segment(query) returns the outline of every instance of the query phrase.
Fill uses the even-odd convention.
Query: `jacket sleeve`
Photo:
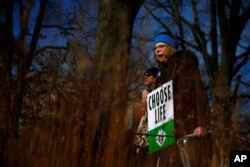
[[[190,126],[186,133],[192,133],[193,129],[199,126],[207,127],[209,115],[208,114],[208,104],[207,100],[206,91],[202,82],[200,73],[197,59],[193,53],[185,51],[187,52],[181,52],[179,56],[180,56],[177,69],[175,78],[176,88],[176,96],[175,101],[178,105],[175,105],[176,112],[176,116],[183,118],[182,122],[179,124],[186,124],[186,126]]]

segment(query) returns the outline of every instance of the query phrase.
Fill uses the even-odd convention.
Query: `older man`
[[[159,66],[161,74],[160,78],[157,80],[162,84],[166,82],[171,80],[173,81],[174,97],[174,107],[175,127],[174,129],[177,139],[184,136],[192,133],[194,136],[201,137],[205,137],[207,134],[208,104],[203,84],[200,76],[197,59],[193,53],[189,51],[178,51],[178,43],[175,38],[170,36],[166,33],[160,33],[155,37],[154,44],[154,53],[155,59]],[[179,153],[177,149],[176,145],[173,146],[162,151],[161,155],[165,155],[160,159],[162,160],[161,165],[182,166],[180,160]]]

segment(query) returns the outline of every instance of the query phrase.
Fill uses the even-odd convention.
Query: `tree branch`
[[[237,59],[242,59],[240,63],[236,64],[235,62],[236,66],[235,69],[234,67],[232,74],[233,72],[233,76],[235,76],[239,71],[248,61],[250,57],[249,58],[250,52],[250,48],[246,48],[248,49],[243,53],[241,55],[237,56]]]
[[[211,26],[210,27],[210,31],[209,35],[210,35],[212,51],[211,58],[210,57],[211,62],[210,66],[212,78],[218,70],[218,42],[217,35],[218,37],[217,26],[217,21],[216,16],[217,18],[216,5],[216,0],[210,0],[210,4],[211,6],[210,11],[210,15],[211,19],[210,22]]]
[[[168,33],[172,33],[171,32],[167,25],[166,26],[162,20],[161,22],[161,19],[154,14],[151,9],[150,10],[146,4],[144,4],[144,6],[147,11],[160,25],[166,30],[167,30]]]
[[[237,98],[246,99],[250,99],[250,95],[248,94],[240,94],[242,95],[238,95]]]
[[[67,50],[68,48],[69,47],[61,46],[44,46],[42,49],[38,50],[37,50],[35,55],[36,55],[48,49],[61,50]]]
[[[77,30],[77,28],[72,26],[66,27],[65,27],[58,25],[42,25],[42,28],[55,28],[60,29],[64,31],[75,30]]]

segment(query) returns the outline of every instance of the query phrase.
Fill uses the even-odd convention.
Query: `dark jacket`
[[[182,137],[193,132],[194,129],[199,126],[207,127],[208,119],[208,104],[205,91],[200,75],[198,63],[197,59],[194,54],[188,51],[180,51],[168,59],[168,61],[164,64],[158,64],[161,71],[161,75],[158,81],[162,84],[168,81],[173,80],[174,97],[174,106],[175,128],[176,138]]]
[[[198,63],[197,59],[194,54],[188,51],[180,51],[168,59],[166,63],[162,64],[158,64],[161,71],[161,75],[158,80],[158,84],[160,85],[168,81],[173,80],[174,107],[175,127],[175,134],[176,140],[186,135],[191,134],[196,127],[200,126],[208,128],[208,105],[206,93],[200,75]],[[160,166],[169,166],[182,167],[181,156],[176,143],[162,150],[157,153],[161,158]],[[208,161],[203,161],[204,157],[207,157],[206,150],[198,147],[204,147],[203,139],[201,139],[202,144],[195,142],[194,146],[198,148],[192,148],[195,152],[199,151],[199,155],[193,153],[189,156],[195,156],[190,160],[195,163],[191,166],[203,166]],[[203,159],[199,161],[195,158]],[[202,163],[199,162],[202,161]]]

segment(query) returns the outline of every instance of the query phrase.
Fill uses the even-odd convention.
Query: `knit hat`
[[[168,33],[163,32],[158,34],[157,34],[154,41],[154,45],[159,42],[161,42],[165,43],[169,45],[177,50],[178,48],[178,44],[177,40],[167,34]]]
[[[144,74],[149,73],[147,74],[151,74],[154,78],[155,77],[158,75],[159,71],[159,69],[155,67],[154,67],[147,69]]]

